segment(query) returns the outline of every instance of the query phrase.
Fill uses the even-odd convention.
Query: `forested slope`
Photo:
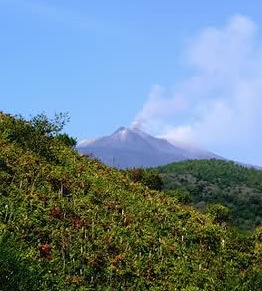
[[[178,200],[163,193],[151,190],[147,187],[131,181],[125,173],[104,166],[97,160],[78,155],[73,148],[74,140],[60,133],[63,123],[59,118],[51,122],[41,115],[28,122],[21,118],[17,118],[1,113],[0,120],[0,290],[261,290],[262,272],[262,228],[258,228],[251,234],[241,234],[217,223],[214,216],[201,214],[193,208],[179,204]]]
[[[192,203],[200,209],[204,209],[208,203],[220,203],[228,207],[232,210],[232,223],[243,229],[250,229],[262,224],[262,170],[258,170],[253,168],[249,168],[235,164],[236,163],[220,160],[194,160],[171,164],[157,168],[163,178],[165,190],[178,189],[183,189],[189,192]]]

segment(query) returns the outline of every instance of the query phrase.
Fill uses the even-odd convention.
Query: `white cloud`
[[[261,128],[262,122],[262,50],[258,41],[256,24],[247,17],[238,15],[231,18],[225,26],[220,28],[206,28],[190,41],[186,56],[187,64],[194,73],[190,79],[181,84],[180,89],[167,96],[162,93],[165,89],[157,90],[153,87],[154,97],[150,96],[143,109],[137,116],[135,120],[143,120],[144,128],[150,129],[152,123],[156,129],[156,124],[160,124],[157,134],[170,140],[177,140],[195,143],[204,147],[217,150],[224,147],[230,151],[235,147],[252,151],[253,148],[262,148]]]
[[[256,34],[256,24],[247,17],[239,16],[233,16],[224,28],[208,28],[204,30],[195,38],[191,41],[188,53],[188,58],[189,64],[196,68],[199,72],[210,75],[217,74],[221,77],[221,74],[226,74],[226,76],[232,76],[238,73],[246,64],[247,59],[252,52],[253,54],[255,36]]]

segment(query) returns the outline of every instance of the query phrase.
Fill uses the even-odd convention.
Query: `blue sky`
[[[43,112],[52,117],[55,112],[68,112],[72,119],[65,130],[79,140],[109,134],[120,126],[136,125],[155,135],[167,138],[171,141],[178,140],[199,145],[225,157],[262,166],[262,117],[260,113],[262,109],[262,75],[261,16],[262,2],[258,0],[248,1],[244,0],[218,1],[203,0],[165,1],[134,0],[130,1],[112,0],[91,1],[87,0],[70,1],[66,0],[0,0],[0,111],[28,116]]]

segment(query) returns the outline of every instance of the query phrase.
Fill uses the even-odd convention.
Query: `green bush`
[[[12,238],[8,237],[7,235],[3,235],[0,239],[0,290],[4,291],[17,290],[38,290],[37,286],[39,277],[38,279],[39,274],[37,274],[36,269],[33,270],[31,266],[29,261],[25,259],[25,254],[23,254],[21,250],[21,246]]]
[[[149,188],[149,189],[161,191],[163,188],[163,181],[159,174],[155,171],[151,170],[147,170],[140,168],[135,168],[127,170],[127,173],[129,177],[132,181],[141,183]]]
[[[208,207],[208,212],[213,218],[215,222],[220,224],[224,223],[228,223],[230,221],[231,211],[229,208],[224,206],[220,204],[210,204]]]

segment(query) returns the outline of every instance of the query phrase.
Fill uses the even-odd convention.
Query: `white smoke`
[[[133,127],[143,128],[149,130],[154,130],[158,131],[161,127],[162,121],[163,121],[174,114],[174,112],[183,110],[185,106],[183,100],[178,97],[172,98],[167,98],[170,93],[164,88],[158,85],[153,85],[147,101],[144,105],[141,112],[138,113],[133,122]]]
[[[220,28],[206,28],[190,41],[186,56],[187,64],[194,74],[180,86],[180,89],[174,92],[170,92],[166,89],[154,85],[146,103],[141,111],[136,117],[134,122],[143,126],[147,130],[157,132],[159,136],[169,139],[195,143],[210,149],[218,150],[223,148],[232,151],[238,147],[251,152],[255,148],[262,147],[261,129],[262,121],[262,48],[258,41],[256,24],[247,17],[238,15],[231,18],[225,26]]]

